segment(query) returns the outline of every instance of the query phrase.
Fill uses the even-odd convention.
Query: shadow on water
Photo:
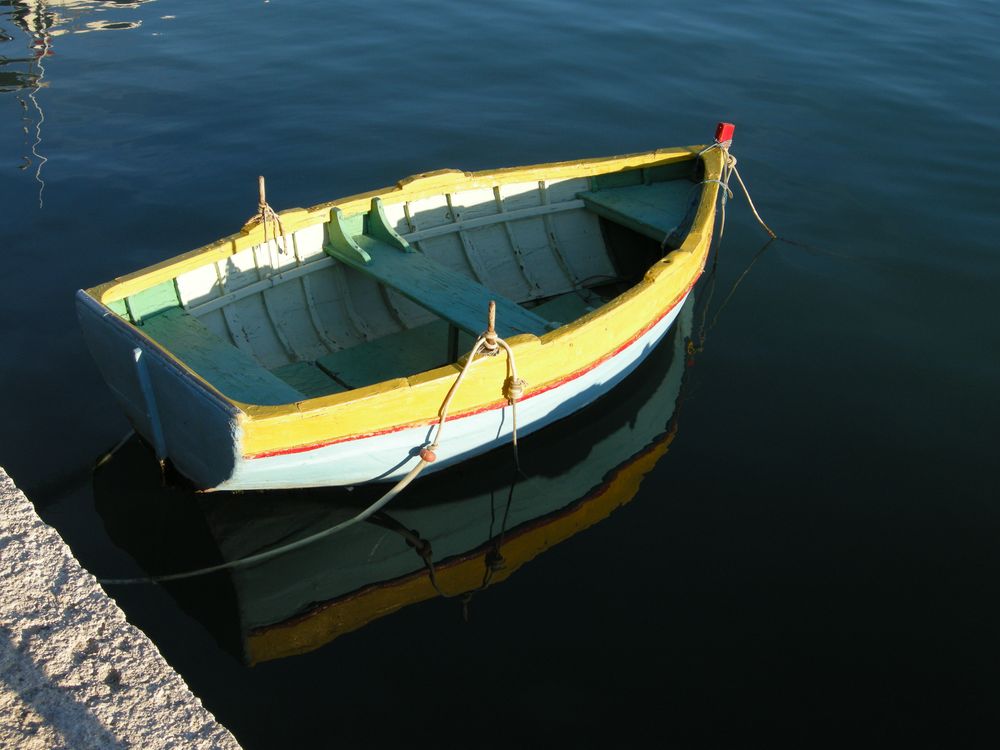
[[[521,442],[519,476],[506,446],[448,471],[422,478],[382,513],[341,533],[259,564],[166,585],[181,607],[203,624],[226,650],[251,664],[309,651],[408,605],[439,596],[459,599],[464,617],[469,617],[472,596],[503,580],[544,551],[599,522],[634,497],[642,481],[674,440],[695,311],[693,298],[685,305],[671,334],[613,394],[578,413]],[[134,438],[93,476],[96,503],[110,536],[153,576],[241,559],[310,536],[357,513],[381,493],[379,486],[342,489],[198,494],[162,484],[155,460],[145,446]]]

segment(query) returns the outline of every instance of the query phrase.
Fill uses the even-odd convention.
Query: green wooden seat
[[[689,221],[689,210],[698,194],[695,183],[687,180],[671,180],[656,183],[606,188],[582,192],[578,196],[590,211],[607,219],[660,242],[679,231]]]
[[[489,300],[496,301],[496,327],[501,338],[526,333],[541,336],[555,326],[538,315],[503,297],[464,275],[433,260],[423,253],[413,249],[387,224],[379,199],[374,199],[371,211],[359,222],[359,217],[346,217],[335,207],[331,212],[331,219],[327,226],[328,242],[323,246],[328,255],[368,275],[453,324],[456,328],[476,336],[485,330]]]
[[[290,403],[303,399],[303,394],[264,368],[251,357],[209,331],[202,323],[181,308],[173,308],[144,319],[142,330],[159,343],[226,396],[249,404],[272,405]]]

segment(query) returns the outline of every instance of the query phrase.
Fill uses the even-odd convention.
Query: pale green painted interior
[[[540,335],[572,321],[604,302],[586,288],[553,296],[529,309],[410,246],[390,225],[378,200],[369,213],[347,216],[333,209],[322,250],[328,255],[398,293],[438,316],[431,322],[414,325],[318,356],[266,368],[245,350],[250,341],[239,340],[240,347],[220,337],[182,307],[175,280],[164,282],[111,305],[115,312],[136,322],[143,330],[228,397],[247,403],[282,404],[339,392],[443,366],[465,354],[484,327],[484,311],[491,299],[497,302],[498,333],[505,338],[524,332]],[[691,165],[671,166],[608,174],[589,180],[591,189],[577,194],[590,212],[658,241],[668,239],[691,221],[697,183],[689,179]],[[229,328],[229,337],[246,335],[245,329]]]
[[[296,362],[268,371],[239,349],[214,335],[192,316],[179,309],[171,309],[147,319],[144,330],[227,396],[243,402],[266,405],[286,403],[327,395],[442,366],[449,363],[449,323],[440,320],[327,355],[314,362]],[[534,311],[562,322],[574,320],[594,308],[578,293],[569,293],[536,306]],[[471,335],[461,331],[458,341],[458,353],[465,354],[475,341]]]
[[[330,375],[351,388],[358,388],[393,378],[402,377],[449,364],[449,324],[442,319],[415,328],[389,335],[367,343],[330,354],[317,360],[316,365]],[[593,308],[581,295],[574,292],[550,300],[533,308],[533,312],[563,323],[577,319]],[[466,354],[475,342],[475,337],[463,331],[458,336],[457,349],[460,356]]]
[[[253,404],[272,405],[294,402],[303,399],[303,394],[262,367],[248,355],[213,334],[192,316],[178,308],[165,311],[146,320],[142,329],[225,395],[236,400]]]
[[[329,354],[317,360],[316,365],[329,375],[352,388],[356,388],[394,378],[403,377],[444,365],[448,362],[448,343],[449,325],[446,321],[438,320],[415,328],[388,335],[364,344]],[[458,351],[467,351],[473,342],[466,333]]]
[[[605,218],[658,241],[670,236],[684,223],[697,188],[696,184],[685,179],[647,184],[636,184],[610,189],[606,188],[580,193],[589,210]]]
[[[299,361],[290,363],[269,371],[308,398],[314,398],[349,390],[346,386],[333,379],[316,364],[308,362]]]
[[[375,239],[406,252],[414,252],[413,248],[395,231],[386,217],[382,201],[378,198],[373,198],[371,209],[364,217],[363,226],[363,233]]]
[[[124,302],[130,318],[134,323],[142,324],[149,318],[172,308],[179,308],[181,304],[177,294],[175,283],[172,279],[141,291],[129,297],[125,298]]]
[[[407,251],[365,234],[351,235],[342,214],[336,209],[332,212],[328,232],[328,242],[323,248],[330,256],[369,275],[469,334],[475,335],[483,329],[483,313],[491,300],[496,302],[498,332],[503,338],[526,332],[540,336],[553,328],[550,322],[460,273],[435,261],[423,253]]]

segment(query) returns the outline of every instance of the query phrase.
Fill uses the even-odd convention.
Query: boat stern
[[[170,458],[175,467],[201,489],[215,488],[232,476],[236,463],[240,433],[241,413],[234,405],[202,382],[111,308],[101,303],[85,290],[76,293],[76,309],[86,343],[105,381],[137,432],[153,447],[158,459]]]

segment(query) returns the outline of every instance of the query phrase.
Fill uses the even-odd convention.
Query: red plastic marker
[[[735,129],[735,125],[733,123],[723,122],[719,122],[715,132],[715,142],[722,143],[732,140]]]

